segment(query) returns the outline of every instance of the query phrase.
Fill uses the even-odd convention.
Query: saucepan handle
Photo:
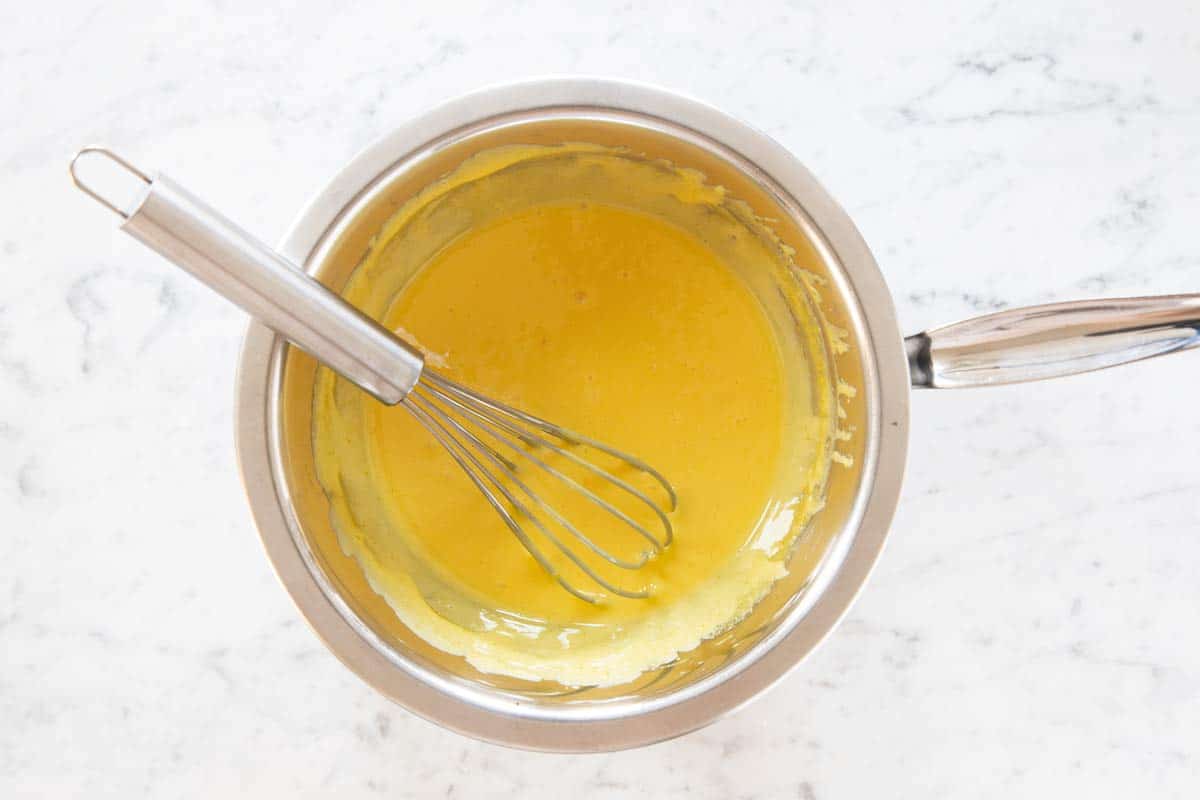
[[[1064,376],[1105,368],[1200,346],[1200,293],[1163,296],[1076,301],[1006,310],[918,333],[905,339],[913,386],[929,388],[954,388],[1006,384]]]

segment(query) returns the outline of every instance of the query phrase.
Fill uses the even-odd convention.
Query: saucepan
[[[293,432],[309,430],[314,362],[264,327],[252,323],[245,341],[237,387],[237,438],[240,466],[255,519],[270,559],[301,611],[332,652],[375,689],[422,717],[464,734],[512,746],[554,751],[601,751],[647,744],[699,728],[758,696],[804,659],[842,618],[881,552],[899,495],[908,440],[910,388],[980,386],[1069,375],[1200,345],[1200,295],[1094,300],[1003,311],[903,338],[891,297],[871,252],[844,211],[791,154],[765,135],[713,108],[660,89],[609,80],[550,79],[492,88],[446,104],[407,123],[368,148],[337,174],[300,215],[277,249],[334,288],[341,288],[384,222],[400,204],[480,150],[506,145],[580,141],[626,148],[700,171],[768,219],[805,268],[818,278],[825,317],[844,334],[845,351],[836,357],[837,377],[856,391],[843,398],[844,428],[855,432],[844,445],[844,463],[830,473],[825,504],[790,554],[793,567],[745,619],[663,667],[619,686],[579,688],[482,674],[461,658],[436,650],[404,628],[339,548],[315,474],[310,440]]]

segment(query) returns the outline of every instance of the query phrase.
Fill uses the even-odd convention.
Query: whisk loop
[[[603,595],[576,586],[556,565],[525,528],[528,524],[597,586],[616,595],[629,598],[648,598],[649,589],[628,590],[605,578],[551,528],[556,525],[577,543],[616,568],[634,571],[671,544],[675,533],[667,515],[677,507],[676,492],[663,475],[643,461],[607,445],[487,397],[426,368],[414,388],[400,403],[456,462],[538,564],[572,595],[589,602],[598,602]],[[587,499],[650,545],[634,560],[621,557],[595,542],[528,485],[519,473],[520,467],[514,457],[528,463],[563,486]],[[662,529],[658,535],[613,503],[538,456],[539,450],[568,461],[651,510]],[[662,489],[668,502],[661,504],[629,482],[571,451],[571,447],[589,448],[606,455],[655,481]]]

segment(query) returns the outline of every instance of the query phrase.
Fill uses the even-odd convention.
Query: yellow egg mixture
[[[380,405],[326,369],[318,373],[312,434],[317,470],[341,544],[408,628],[443,650],[464,656],[479,670],[576,686],[618,683],[669,660],[741,618],[783,573],[787,547],[819,507],[834,428],[826,399],[833,375],[814,353],[823,353],[817,316],[797,325],[799,281],[788,274],[787,251],[699,175],[621,152],[580,146],[508,148],[478,157],[401,209],[381,234],[345,289],[345,296],[427,353],[427,366],[478,391],[634,454],[666,475],[678,492],[674,544],[634,573],[589,559],[606,577],[630,589],[650,587],[651,598],[585,602],[564,591],[533,559],[462,470],[404,408]],[[526,478],[585,532],[620,555],[633,558],[647,543],[585,500],[528,472]],[[556,557],[573,582],[590,590],[597,588]],[[624,507],[653,529],[653,516]],[[554,548],[529,530],[549,553]]]

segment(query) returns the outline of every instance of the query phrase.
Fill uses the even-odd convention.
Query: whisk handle
[[[96,147],[81,151],[105,154],[144,181],[143,195],[130,212],[124,212],[75,179],[80,188],[125,218],[121,229],[182,268],[293,343],[385,403],[394,404],[404,398],[418,381],[423,367],[422,355],[298,267],[162,174],[151,178],[115,155]]]

